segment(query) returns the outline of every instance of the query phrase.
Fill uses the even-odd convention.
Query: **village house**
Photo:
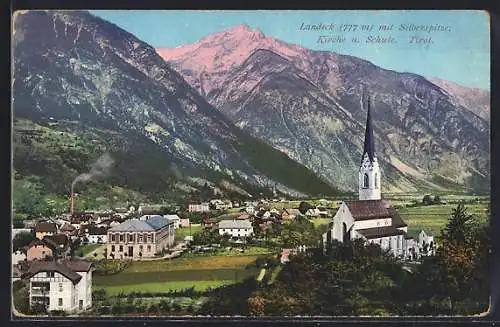
[[[174,225],[174,228],[177,229],[180,227],[181,223],[181,219],[178,215],[174,214],[169,214],[171,215],[164,215],[164,217],[172,221]]]
[[[16,235],[24,233],[31,234],[32,234],[33,230],[29,228],[14,228],[16,229],[12,229],[12,234],[11,232],[12,239],[14,239]]]
[[[210,208],[209,203],[190,203],[188,206],[188,212],[209,212],[210,210]]]
[[[188,218],[182,218],[180,223],[180,227],[185,228],[190,226],[190,219]]]
[[[29,280],[29,302],[31,307],[42,305],[48,311],[64,311],[70,313],[74,313],[84,311],[92,306],[92,275],[93,267],[91,262],[70,260],[68,261],[36,261],[31,263],[27,271],[21,278]]]
[[[68,236],[72,236],[76,235],[76,228],[72,225],[68,223],[64,223],[60,228],[60,232]]]
[[[27,260],[27,256],[25,252],[22,250],[17,250],[12,253],[12,263],[13,265],[17,265],[20,262],[25,261]]]
[[[90,225],[85,235],[89,243],[94,244],[103,244],[107,243],[107,232],[108,228],[104,227],[98,227],[94,225]]]
[[[107,239],[107,257],[110,259],[121,259],[126,258],[135,260],[142,258],[153,257],[156,253],[160,253],[174,245],[175,230],[173,221],[158,215],[152,216],[143,216],[139,219],[129,219],[119,225],[108,230]]]
[[[39,260],[44,260],[47,258],[53,258],[55,253],[56,249],[53,245],[43,241],[39,239],[36,239],[29,243],[27,251],[27,259],[28,261]]]
[[[213,218],[204,218],[202,221],[202,226],[205,228],[209,228],[213,227],[217,225],[217,220]]]
[[[66,235],[62,234],[56,234],[58,235],[46,236],[42,239],[36,239],[29,243],[26,253],[27,261],[40,260],[44,260],[48,258],[65,258],[69,257],[70,253],[70,240]]]
[[[249,206],[246,206],[244,210],[245,210],[245,212],[251,215],[255,214],[256,213],[256,209],[255,206],[251,205],[247,205]]]
[[[228,234],[232,237],[236,238],[247,237],[253,234],[253,230],[252,223],[248,220],[221,220],[218,224],[218,230],[220,235]]]
[[[361,238],[370,243],[378,244],[383,249],[387,249],[396,256],[406,258],[411,251],[409,246],[411,238],[407,234],[407,225],[400,217],[395,209],[391,206],[389,202],[381,199],[381,174],[375,151],[373,132],[369,105],[368,110],[363,155],[358,172],[359,180],[358,186],[359,192],[359,201],[342,201],[339,208],[330,225],[330,230],[323,235],[323,242],[325,249],[335,240],[342,242],[356,238]]]
[[[283,208],[282,213],[281,215],[283,220],[292,220],[296,218],[297,217],[302,215],[299,210],[294,208],[290,209],[287,209]]]
[[[58,232],[57,228],[57,225],[54,223],[43,221],[45,222],[41,222],[37,223],[34,229],[36,238],[40,239],[40,240],[47,236],[53,235],[57,233]]]

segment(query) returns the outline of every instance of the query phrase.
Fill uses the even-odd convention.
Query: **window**
[[[55,273],[53,272],[47,272],[47,277],[54,277],[55,275]]]
[[[138,242],[141,243],[143,242],[143,234],[141,233],[139,234],[138,235]]]
[[[120,245],[119,250],[121,252],[123,252],[123,247],[124,246]]]
[[[110,234],[111,241],[114,242],[115,242],[116,239],[115,234]]]
[[[115,252],[115,245],[112,245],[111,248],[111,252]]]
[[[367,173],[364,174],[363,184],[363,188],[368,188],[369,186],[369,178]]]
[[[149,233],[147,235],[147,242],[150,243],[152,242],[152,235],[153,234]]]
[[[124,241],[124,236],[125,235],[121,234],[119,236],[119,241],[122,242]]]
[[[59,283],[59,292],[63,292],[63,283]]]
[[[63,300],[64,299],[60,298],[58,300],[58,306],[63,306]]]
[[[134,240],[134,234],[128,234],[128,242],[133,242]]]
[[[379,174],[375,173],[374,178],[374,184],[375,188],[378,188],[378,175]]]
[[[151,251],[151,247],[149,244],[147,247],[147,251],[150,252]]]
[[[143,249],[143,245],[139,245],[139,250],[142,251]]]

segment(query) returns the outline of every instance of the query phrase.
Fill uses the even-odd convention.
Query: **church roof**
[[[345,201],[345,202],[351,213],[354,220],[358,221],[374,219],[387,218],[392,218],[392,224],[391,226],[395,228],[406,227],[408,226],[393,207],[387,201],[383,200],[358,200],[354,201]]]
[[[375,147],[374,143],[373,130],[371,117],[370,106],[369,97],[367,101],[368,102],[367,111],[367,117],[365,134],[364,147],[362,158],[363,158],[365,154],[368,154],[368,156],[371,162],[375,161],[374,160],[375,154]]]
[[[397,212],[397,210],[392,207],[389,207],[388,210],[390,212],[392,219],[392,226],[396,228],[405,227],[407,227],[408,226],[400,216]]]
[[[392,217],[390,209],[389,211],[390,206],[387,201],[381,200],[358,200],[354,201],[345,201],[345,202],[351,213],[353,218],[358,221],[361,220],[365,220],[381,218],[387,218]]]
[[[366,239],[371,239],[401,235],[406,235],[406,232],[403,231],[398,229],[393,226],[386,226],[382,227],[378,227],[365,229],[360,229],[356,231],[365,237]]]

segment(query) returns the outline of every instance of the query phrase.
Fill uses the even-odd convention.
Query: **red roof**
[[[387,218],[392,217],[391,211],[389,210],[390,206],[388,202],[383,200],[360,200],[358,201],[347,201],[345,202],[354,219],[358,221],[361,220],[367,220],[377,218]]]

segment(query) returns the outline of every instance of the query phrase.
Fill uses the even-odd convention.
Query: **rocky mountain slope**
[[[478,102],[461,100],[465,97],[451,94],[452,90],[441,87],[418,75],[385,70],[359,58],[326,51],[313,51],[269,37],[243,24],[228,30],[208,36],[193,44],[171,49],[157,49],[157,52],[205,96],[207,100],[238,126],[272,145],[312,170],[330,183],[348,190],[357,190],[357,170],[361,154],[366,109],[362,103],[363,94],[369,94],[371,99],[377,150],[384,176],[383,191],[388,192],[410,192],[426,190],[466,190],[485,191],[489,189],[489,125]]]
[[[476,88],[465,87],[453,82],[437,78],[428,78],[428,80],[441,88],[445,91],[460,105],[470,110],[482,118],[489,121],[490,119],[490,92],[482,89]]]
[[[42,176],[44,186],[55,192],[64,193],[74,177],[88,169],[88,165],[103,152],[111,152],[117,163],[109,183],[160,195],[171,193],[187,192],[206,183],[225,192],[258,193],[270,189],[270,185],[276,185],[279,192],[293,194],[335,194],[336,190],[321,180],[307,169],[265,143],[234,126],[228,119],[214,108],[156,53],[155,49],[115,25],[81,11],[30,11],[17,14],[14,21],[14,70],[13,77],[15,126],[14,131],[14,166],[18,174]],[[65,138],[73,138],[81,141],[77,147],[67,140],[63,142],[53,137],[58,134]],[[26,120],[36,127],[37,135],[31,135],[26,127]]]

